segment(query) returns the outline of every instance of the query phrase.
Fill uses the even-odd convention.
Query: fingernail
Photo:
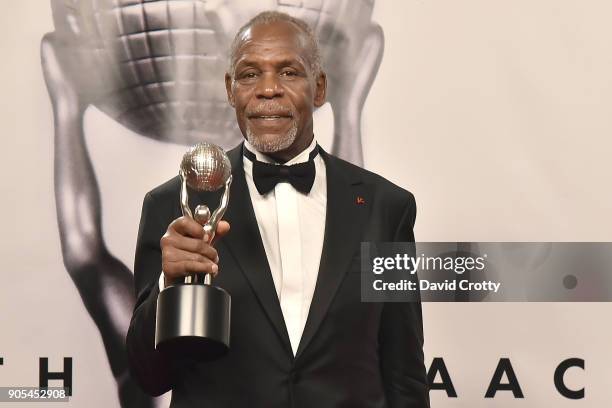
[[[212,265],[212,270],[213,274],[217,274],[218,270],[218,266],[215,264]]]
[[[214,262],[217,264],[219,261],[219,256],[217,255]]]
[[[208,233],[205,233],[203,238],[204,240],[204,241],[208,242],[209,238],[209,237]]]

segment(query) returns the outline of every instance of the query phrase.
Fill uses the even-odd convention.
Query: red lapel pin
[[[361,204],[365,204],[365,199],[363,197],[359,196],[357,196],[356,199],[356,204],[363,205]]]

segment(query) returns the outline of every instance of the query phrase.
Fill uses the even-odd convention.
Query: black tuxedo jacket
[[[360,241],[412,241],[416,209],[413,195],[374,174],[321,151],[327,174],[327,211],[324,237],[311,237],[324,240],[321,262],[312,303],[297,353],[294,358],[252,206],[244,174],[241,145],[229,152],[233,177],[229,207],[224,218],[231,224],[231,232],[217,242],[220,272],[214,283],[231,293],[231,349],[225,357],[213,362],[182,364],[170,361],[153,349],[158,279],[161,269],[160,240],[170,222],[181,215],[179,203],[180,179],[176,177],[148,193],[144,199],[135,259],[135,282],[138,298],[127,336],[127,349],[132,374],[147,393],[159,395],[173,389],[171,407],[254,408],[262,407],[337,408],[383,407],[422,408],[429,406],[423,351],[421,303],[361,303],[360,298]],[[190,193],[191,208],[200,203],[207,203],[212,208],[217,206],[219,193]]]

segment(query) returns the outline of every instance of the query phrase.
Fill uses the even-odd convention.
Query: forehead
[[[236,60],[238,64],[242,60],[273,60],[277,58],[292,58],[304,61],[306,52],[304,35],[299,28],[289,22],[281,21],[265,24],[261,24],[251,27],[244,32],[241,38],[241,41],[236,53]]]

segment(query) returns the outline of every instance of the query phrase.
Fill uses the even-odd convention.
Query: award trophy
[[[156,350],[176,358],[184,357],[204,361],[213,360],[222,356],[229,350],[231,296],[223,289],[212,285],[210,274],[196,274],[186,277],[184,281],[167,287],[158,295],[155,340]],[[218,223],[221,219],[228,205],[231,181],[231,164],[223,149],[213,144],[202,142],[189,149],[183,157],[180,168],[181,185],[180,202],[183,216],[190,217],[200,224],[209,238],[208,242],[212,242]],[[218,208],[211,213],[207,205],[198,205],[192,213],[189,207],[187,186],[197,191],[216,191],[224,188]]]

